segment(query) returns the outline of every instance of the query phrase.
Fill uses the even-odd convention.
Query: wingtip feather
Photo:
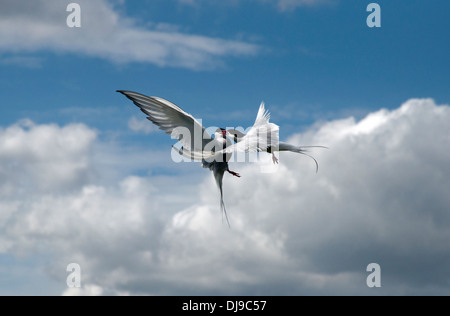
[[[265,103],[263,100],[260,105],[255,123],[257,123],[263,120],[268,123],[270,119],[270,114],[268,110],[267,111],[265,107]]]

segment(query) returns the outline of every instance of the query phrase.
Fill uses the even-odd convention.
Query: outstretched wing
[[[195,119],[192,115],[187,113],[174,104],[164,99],[156,97],[149,97],[135,92],[119,90],[118,92],[126,96],[148,116],[147,118],[165,132],[182,143],[183,146],[191,151],[202,151],[205,146],[213,140],[209,134],[199,121]]]

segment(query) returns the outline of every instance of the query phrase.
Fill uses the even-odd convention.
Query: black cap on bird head
[[[223,135],[221,136],[225,136],[229,133],[228,132],[226,129],[222,128],[218,128],[216,131],[216,133],[220,133]]]

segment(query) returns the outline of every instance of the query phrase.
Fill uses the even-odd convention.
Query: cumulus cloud
[[[100,296],[104,295],[103,289],[101,287],[94,285],[85,285],[84,287],[80,288],[70,288],[64,291],[62,295],[63,296]]]
[[[42,192],[46,190],[61,189],[67,189],[78,186],[79,184],[88,182],[90,177],[89,170],[90,160],[87,154],[91,150],[92,142],[96,137],[96,132],[82,124],[71,125],[61,128],[56,125],[36,125],[27,119],[0,131],[0,177],[9,181],[0,181],[0,189],[3,194],[19,189],[25,192],[30,189]]]
[[[46,271],[50,277],[61,282],[61,292],[66,295],[137,294],[245,294],[249,295],[292,294],[449,294],[450,230],[449,196],[450,176],[447,166],[450,159],[450,106],[436,104],[432,99],[410,100],[394,111],[382,110],[370,114],[359,122],[351,118],[327,122],[288,139],[291,143],[328,145],[331,149],[315,152],[322,169],[316,174],[313,162],[295,154],[282,153],[278,172],[264,175],[256,165],[234,165],[243,178],[225,178],[225,197],[232,226],[231,230],[221,223],[217,191],[210,173],[194,165],[201,177],[192,179],[190,175],[160,177],[123,175],[115,181],[103,181],[105,170],[92,179],[77,176],[87,170],[95,170],[98,162],[92,152],[100,145],[95,132],[82,125],[57,126],[22,123],[0,130],[1,194],[0,213],[0,253],[29,255],[45,254],[53,258]],[[82,291],[65,289],[65,267],[74,261],[82,266]],[[368,289],[366,285],[367,265],[373,262],[380,264],[382,271],[382,289]],[[33,166],[42,166],[49,159],[53,159],[45,173],[58,172],[50,177],[50,185],[40,184],[38,171],[32,174]],[[31,185],[23,187],[15,178],[26,178],[31,171]],[[78,172],[59,173],[60,164]],[[71,143],[72,134],[76,134],[80,144]],[[60,183],[64,184],[69,190],[57,189]],[[21,168],[14,166],[13,160],[20,161]],[[85,161],[80,167],[74,161]],[[30,141],[38,142],[29,149]],[[7,168],[17,168],[9,174]],[[69,158],[73,152],[77,158]]]
[[[241,41],[208,37],[200,35],[182,33],[172,26],[169,30],[167,25],[163,28],[157,27],[153,29],[139,26],[137,22],[119,13],[110,1],[104,0],[93,1],[83,0],[76,1],[81,5],[81,28],[68,28],[66,22],[69,13],[66,9],[68,3],[56,0],[37,0],[32,2],[11,0],[0,0],[0,53],[31,53],[41,51],[50,51],[66,53],[72,53],[101,58],[117,63],[141,62],[155,64],[162,67],[180,67],[198,70],[216,68],[223,65],[225,58],[232,57],[253,56],[259,52],[259,46]],[[8,57],[10,62],[17,62],[13,57]],[[26,61],[30,63],[30,56]]]

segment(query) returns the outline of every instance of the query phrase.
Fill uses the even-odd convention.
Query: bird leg
[[[234,176],[240,178],[241,177],[238,173],[231,171],[229,169],[225,170]]]
[[[278,164],[279,162],[278,158],[275,156],[275,153],[272,153],[272,159],[274,164]]]

